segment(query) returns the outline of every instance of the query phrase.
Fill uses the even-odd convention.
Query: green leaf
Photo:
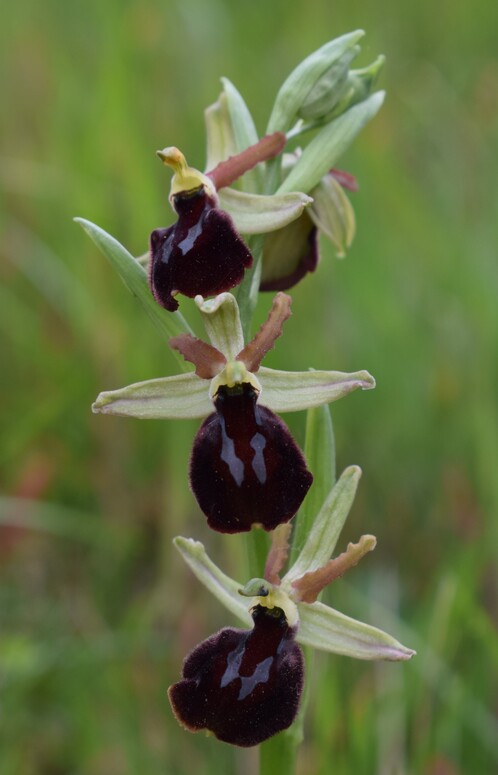
[[[297,190],[307,192],[311,191],[320,181],[323,176],[333,167],[366,123],[373,118],[383,104],[385,92],[380,91],[373,94],[367,99],[351,108],[321,129],[306,147],[287,177],[280,186],[276,193],[280,194]]]
[[[391,636],[379,629],[346,616],[332,608],[316,601],[311,605],[303,604],[298,605],[300,620],[300,625],[296,639],[303,645],[312,647],[320,650],[364,660],[382,660],[397,661],[410,659],[416,652],[404,646]]]
[[[375,380],[366,370],[352,373],[312,370],[304,372],[295,372],[276,370],[267,367],[261,366],[256,374],[262,386],[261,403],[276,412],[296,411],[306,409],[329,403],[339,399],[359,388],[366,390],[375,388]]]
[[[270,232],[281,228],[298,218],[302,213],[305,207],[313,202],[312,198],[300,192],[292,192],[282,195],[262,195],[245,193],[232,188],[221,188],[218,193],[220,206],[230,214],[239,232],[246,234],[258,234]]]
[[[136,383],[114,391],[101,392],[92,406],[93,413],[131,417],[139,419],[180,419],[201,418],[206,416],[214,410],[209,395],[209,382],[201,379],[192,372],[188,373]]]
[[[73,219],[82,227],[116,270],[129,291],[136,297],[160,332],[164,336],[168,339],[181,333],[187,332],[191,333],[191,329],[183,317],[179,312],[169,312],[162,308],[155,300],[149,288],[146,271],[134,257],[113,237],[98,226],[89,221],[82,218]],[[186,369],[185,364],[181,356],[175,354],[184,371]]]
[[[291,556],[294,561],[298,553],[304,545],[307,537],[312,527],[314,519],[322,507],[335,482],[335,443],[331,415],[327,404],[307,410],[307,414],[305,444],[304,451],[307,464],[313,475],[313,485],[309,490],[294,521],[294,527]]]
[[[226,78],[222,78],[223,89],[226,96],[236,151],[238,153],[259,141],[259,137],[250,112],[243,98],[234,85]],[[257,193],[263,190],[265,164],[261,163],[248,172],[243,176],[241,184],[244,190],[253,193]]]
[[[361,474],[361,469],[357,466],[351,466],[346,469],[330,492],[317,515],[307,536],[306,541],[296,561],[281,581],[288,588],[297,579],[305,574],[322,568],[328,561],[332,555],[354,499]]]
[[[240,584],[223,573],[212,561],[208,556],[202,543],[191,539],[179,536],[173,539],[173,544],[198,579],[220,602],[246,626],[252,626],[252,618],[248,610],[247,601],[239,594]]]
[[[314,52],[299,64],[291,73],[285,81],[278,92],[268,125],[267,132],[281,131],[286,132],[293,124],[301,107],[308,97],[319,80],[346,51],[354,46],[364,34],[364,30],[358,30],[335,39],[329,42]]]

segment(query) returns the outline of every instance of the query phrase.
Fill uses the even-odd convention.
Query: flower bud
[[[357,30],[330,41],[314,52],[304,60],[292,71],[279,90],[270,118],[267,130],[268,134],[278,130],[286,133],[293,125],[303,104],[305,104],[321,80],[348,51],[355,48],[356,44],[365,33],[361,30]],[[313,99],[319,95],[316,91]]]
[[[310,121],[318,120],[331,113],[339,100],[343,97],[344,91],[343,87],[348,77],[350,62],[360,53],[360,48],[357,44],[345,52],[316,82],[301,105],[297,115],[302,119]]]
[[[348,110],[352,106],[368,98],[372,91],[377,81],[385,61],[385,55],[379,55],[376,60],[366,67],[361,69],[351,70],[343,83],[340,95],[336,105],[328,117],[330,119],[334,118]]]

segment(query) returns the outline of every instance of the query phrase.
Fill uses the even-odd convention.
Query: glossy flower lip
[[[237,232],[230,216],[220,209],[215,187],[211,179],[187,165],[185,158],[177,148],[172,147],[158,153],[159,157],[174,170],[171,186],[170,201],[178,216],[177,222],[172,227],[154,230],[150,236],[150,252],[151,258],[149,279],[151,290],[157,302],[171,312],[178,308],[178,302],[174,297],[179,293],[192,298],[198,294],[212,295],[225,291],[241,283],[245,269],[252,265],[252,255]]]
[[[308,471],[304,457],[283,421],[270,410],[258,403],[256,391],[250,383],[242,382],[239,387],[230,388],[219,386],[214,403],[216,411],[205,420],[195,437],[191,456],[189,476],[192,490],[211,528],[223,532],[245,532],[256,524],[270,531],[294,517],[312,482],[312,474]]]
[[[225,628],[198,645],[185,660],[181,680],[170,687],[168,693],[172,708],[180,724],[192,732],[205,729],[211,732],[221,741],[244,747],[254,746],[290,726],[297,713],[303,686],[304,662],[300,647],[295,641],[295,628],[289,626],[282,610],[256,606],[252,609],[253,627],[250,631]]]

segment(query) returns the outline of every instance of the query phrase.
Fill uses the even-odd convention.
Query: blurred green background
[[[340,610],[385,628],[419,653],[410,664],[372,664],[320,655],[300,763],[302,775],[492,774],[498,772],[498,636],[497,632],[498,374],[496,137],[498,130],[497,6],[493,0],[475,3],[394,2],[241,0],[23,0],[3,6],[0,34],[2,104],[0,178],[1,475],[0,526],[0,775],[169,775],[256,772],[255,754],[181,731],[172,717],[165,690],[179,675],[183,656],[194,644],[231,620],[174,556],[170,538],[180,533],[204,540],[223,568],[237,577],[242,549],[238,537],[211,537],[186,484],[187,455],[197,423],[145,422],[91,415],[89,406],[99,391],[178,371],[165,343],[72,217],[78,214],[100,224],[136,254],[144,252],[150,230],[173,221],[167,202],[169,176],[154,156],[155,149],[178,144],[193,165],[203,168],[203,109],[217,98],[223,74],[241,90],[262,132],[279,84],[302,58],[329,39],[360,26],[367,30],[360,66],[384,52],[388,60],[380,85],[388,90],[387,103],[339,165],[359,177],[360,191],[352,196],[359,230],[348,259],[340,263],[324,243],[320,270],[293,290],[293,317],[267,364],[287,368],[369,369],[379,381],[375,392],[353,395],[332,406],[339,468],[359,463],[365,474],[341,545],[365,532],[378,535],[378,550],[329,593],[329,602]],[[302,444],[305,416],[285,416]],[[192,302],[182,300],[182,310],[194,321]],[[271,298],[266,295],[259,305],[264,316]]]

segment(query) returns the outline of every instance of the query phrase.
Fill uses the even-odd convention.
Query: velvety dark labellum
[[[216,412],[210,415],[201,426],[194,441],[190,467],[190,480],[192,489],[202,510],[207,517],[210,527],[221,532],[231,533],[248,531],[255,522],[270,530],[291,519],[297,511],[312,482],[312,475],[307,469],[304,457],[283,421],[267,408],[257,403],[257,394],[250,384],[245,383],[234,388],[223,387],[219,389],[215,402]]]
[[[184,192],[174,197],[174,207],[179,216],[177,223],[170,227],[153,231],[150,237],[151,267],[150,272],[150,285],[154,296],[160,305],[171,311],[177,310],[178,303],[171,294],[178,292],[190,297],[198,295],[209,296],[229,290],[242,281],[245,268],[252,264],[251,253],[237,232],[229,215],[217,207],[213,199],[201,187],[191,192]]]
[[[198,645],[185,660],[182,680],[170,687],[169,698],[175,714],[181,724],[191,731],[206,729],[214,733],[217,738],[225,742],[244,747],[256,745],[290,726],[296,716],[302,691],[304,670],[302,651],[294,639],[295,630],[289,627],[282,611],[276,608],[268,609],[258,606],[253,610],[254,626],[251,631],[225,628]]]

